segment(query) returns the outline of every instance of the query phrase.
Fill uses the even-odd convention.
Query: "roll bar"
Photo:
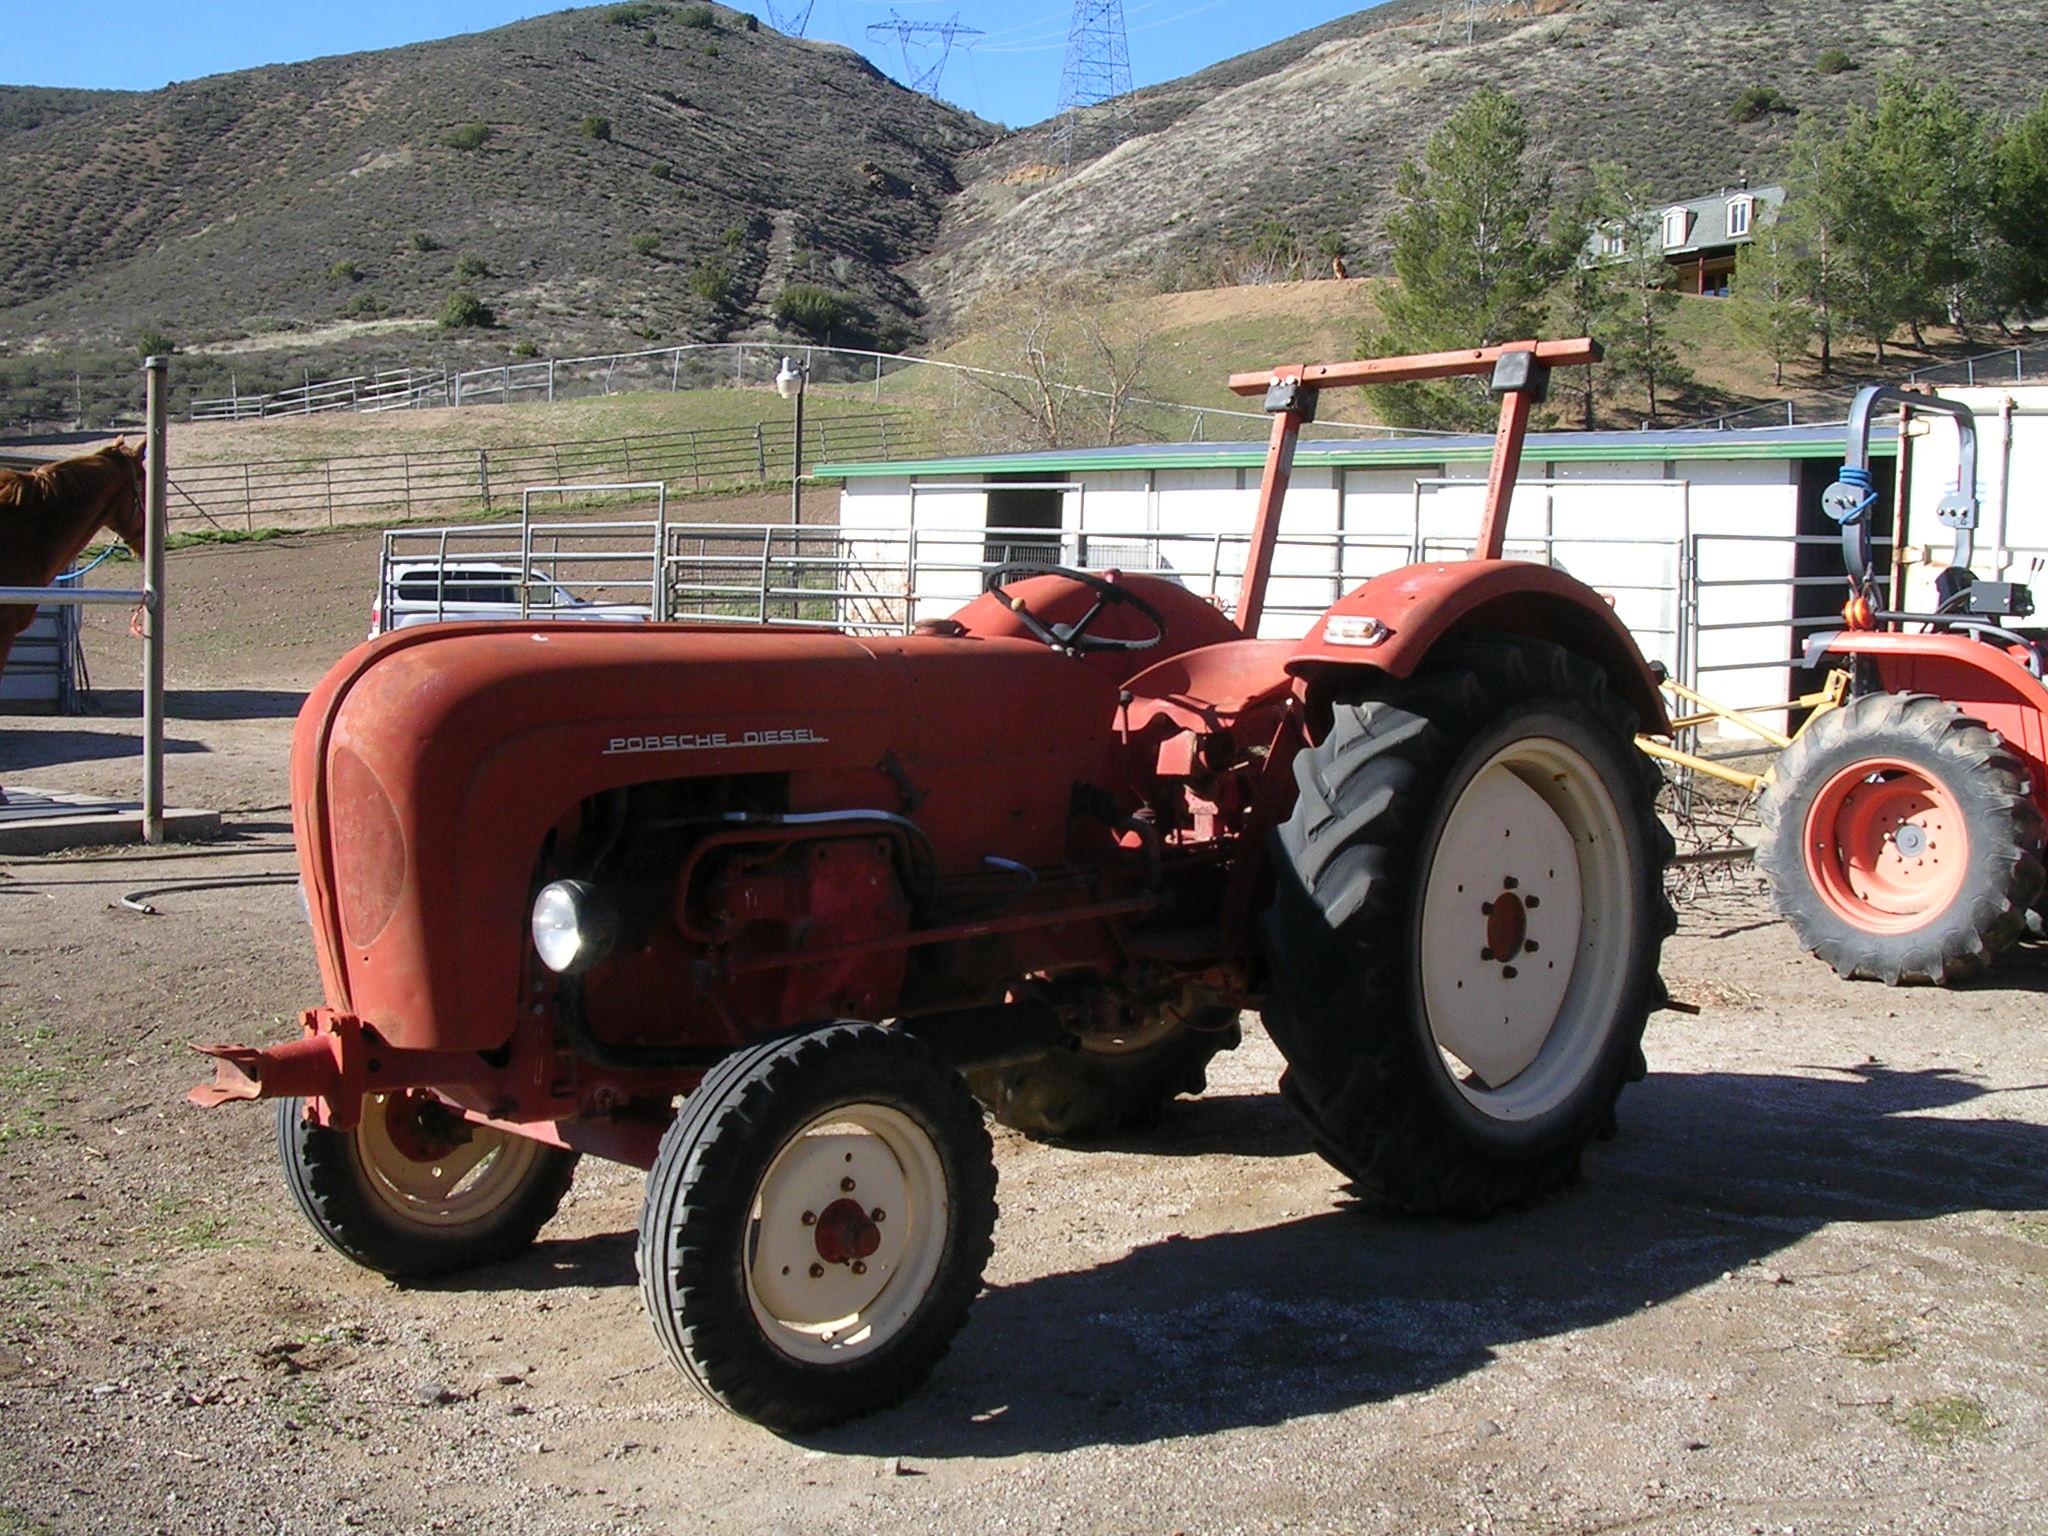
[[[1842,528],[1844,559],[1850,581],[1861,591],[1871,578],[1873,551],[1870,515],[1878,500],[1870,469],[1869,438],[1872,416],[1879,404],[1895,404],[1901,408],[1902,423],[1916,412],[1946,415],[1954,422],[1958,436],[1958,486],[1942,498],[1934,511],[1939,522],[1956,533],[1953,568],[1968,570],[1974,555],[1974,533],[1978,525],[1977,480],[1977,442],[1973,414],[1966,404],[1885,384],[1867,387],[1857,393],[1848,417],[1843,472],[1822,495],[1822,507]]]

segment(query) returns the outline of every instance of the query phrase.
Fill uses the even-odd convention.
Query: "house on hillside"
[[[1755,231],[1776,218],[1786,196],[1782,186],[1745,186],[1652,208],[1656,222],[1644,219],[1645,231],[1666,263],[1677,271],[1676,290],[1688,294],[1727,297],[1738,250],[1755,239]],[[1615,261],[1627,254],[1631,228],[1621,221],[1604,223],[1590,233],[1583,258],[1587,263]]]

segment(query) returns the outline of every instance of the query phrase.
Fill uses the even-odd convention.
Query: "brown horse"
[[[140,557],[144,552],[145,505],[143,448],[128,449],[125,439],[88,454],[22,472],[0,469],[0,587],[43,587],[68,568],[100,529],[110,529]],[[14,639],[34,620],[35,606],[27,604],[0,605],[0,673],[4,670]]]

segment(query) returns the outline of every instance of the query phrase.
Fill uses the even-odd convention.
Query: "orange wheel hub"
[[[1818,895],[1841,919],[1869,933],[1912,932],[1948,906],[1965,882],[1969,842],[1962,815],[1950,791],[1917,768],[1896,759],[1866,759],[1837,774],[1821,789],[1808,816],[1804,849],[1807,872]]]

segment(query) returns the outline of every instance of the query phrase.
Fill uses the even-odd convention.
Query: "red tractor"
[[[2048,810],[2048,634],[2011,626],[2032,614],[2032,594],[2023,584],[1978,580],[1971,570],[1977,517],[1975,423],[1967,406],[1929,394],[1878,386],[1860,391],[1850,414],[1844,470],[1822,502],[1841,527],[1850,591],[1842,630],[1816,636],[1806,646],[1807,665],[1839,657],[1846,675],[1830,693],[1843,702],[1817,712],[1781,754],[1762,788],[1759,863],[1771,880],[1776,905],[1809,949],[1847,978],[1944,983],[1976,974],[2024,932],[2043,891],[2043,813]],[[1954,532],[1954,560],[1935,582],[1935,609],[1914,613],[1887,599],[1874,556],[1873,516],[1877,503],[1868,450],[1872,414],[1887,402],[1900,406],[1902,426],[1917,412],[1947,415],[1958,433],[1959,483],[1935,508],[1937,521]],[[1905,499],[1901,494],[1898,543],[1904,543]]]
[[[1272,371],[1232,379],[1275,417],[1236,622],[1166,577],[1008,567],[955,616],[893,639],[750,625],[440,624],[385,635],[344,657],[303,708],[292,758],[295,827],[326,997],[289,1044],[212,1048],[218,1078],[195,1102],[274,1097],[285,1178],[315,1229],[342,1254],[388,1274],[416,1277],[507,1258],[535,1240],[585,1151],[650,1168],[637,1250],[645,1307],[673,1360],[716,1401],[782,1431],[815,1427],[893,1402],[926,1376],[963,1323],[991,1250],[996,1180],[984,1117],[1055,1138],[1089,1138],[1144,1119],[1189,1090],[1255,1006],[1290,1062],[1283,1086],[1325,1156],[1362,1188],[1408,1210],[1486,1213],[1567,1180],[1635,1077],[1671,915],[1660,877],[1671,843],[1652,810],[1655,776],[1630,740],[1666,724],[1656,682],[1606,601],[1560,571],[1498,559],[1525,423],[1550,369],[1598,359],[1581,340]],[[1324,387],[1489,373],[1503,406],[1478,559],[1402,569],[1351,591],[1300,640],[1255,638],[1294,449]]]

